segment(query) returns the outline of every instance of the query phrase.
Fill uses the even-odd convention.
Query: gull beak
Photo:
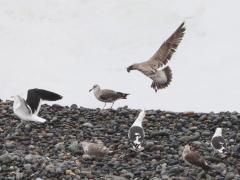
[[[90,92],[94,89],[92,88],[88,91]]]
[[[128,74],[132,69],[132,66],[129,66],[127,69]]]

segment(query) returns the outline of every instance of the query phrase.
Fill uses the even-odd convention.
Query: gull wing
[[[28,90],[27,98],[26,101],[27,103],[30,107],[33,113],[38,110],[40,104],[40,100],[44,100],[53,101],[57,100],[62,99],[62,96],[53,92],[48,91],[41,89],[40,89],[34,88],[36,89],[32,89]]]
[[[182,39],[184,35],[186,29],[184,26],[184,24],[185,26],[184,21],[171,36],[165,41],[157,51],[146,63],[150,65],[152,68],[157,69],[162,66],[167,64],[168,60],[169,61],[176,50]]]
[[[207,165],[206,162],[202,156],[197,152],[191,151],[193,152],[189,152],[185,157],[186,160],[190,163],[196,166],[201,167],[205,167]]]

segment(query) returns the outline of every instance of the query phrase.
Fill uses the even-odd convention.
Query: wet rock
[[[117,180],[134,179],[144,179],[155,180],[162,179],[166,180],[171,179],[195,179],[200,176],[203,179],[230,179],[232,178],[239,179],[239,175],[236,174],[240,166],[239,160],[240,156],[240,148],[238,145],[240,141],[239,129],[240,125],[240,114],[236,112],[204,113],[178,113],[155,110],[146,111],[146,121],[143,122],[143,127],[146,135],[143,143],[144,148],[141,152],[132,150],[132,144],[129,143],[128,136],[128,131],[139,112],[138,110],[125,107],[112,110],[91,109],[74,105],[70,107],[66,106],[55,106],[43,105],[39,113],[40,116],[49,120],[45,123],[27,123],[30,127],[23,126],[19,128],[19,133],[9,140],[5,137],[11,133],[19,122],[19,119],[13,116],[12,107],[12,103],[7,103],[3,102],[5,106],[0,106],[0,119],[0,177],[7,179],[71,179],[75,180],[80,179],[113,179]],[[214,167],[213,171],[202,173],[201,169],[190,166],[183,162],[182,157],[182,148],[186,143],[190,144],[193,150],[197,150],[200,154],[204,156],[209,164]],[[228,146],[233,156],[223,158],[219,157],[212,157],[212,149],[209,143],[212,136],[217,126],[223,127],[224,137],[228,142]],[[97,139],[100,140],[113,152],[100,158],[85,158],[82,147],[79,147],[79,142],[86,141],[93,142]]]
[[[206,130],[202,132],[201,135],[204,136],[210,136],[211,134],[212,133],[208,130]]]
[[[50,173],[54,173],[56,169],[54,165],[51,163],[45,167],[46,171]]]
[[[183,136],[179,138],[179,141],[185,143],[191,141],[198,140],[200,137],[200,133],[196,132],[198,133],[195,133],[195,135],[189,136]]]
[[[20,159],[19,156],[13,153],[10,153],[6,152],[6,153],[0,156],[0,163],[1,163],[5,164],[15,160],[19,160]]]
[[[80,150],[80,146],[77,140],[74,140],[69,146],[69,150],[73,153],[78,153]]]
[[[90,128],[94,127],[92,123],[87,122],[82,125],[84,127],[88,127]]]
[[[79,107],[75,104],[73,104],[69,107],[72,109],[77,109]]]
[[[134,174],[124,169],[120,172],[122,173],[124,177],[129,178],[133,178],[134,176]]]

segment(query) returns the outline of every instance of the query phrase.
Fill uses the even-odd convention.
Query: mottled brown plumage
[[[81,142],[81,144],[83,148],[85,155],[87,155],[91,157],[102,157],[109,153],[111,153],[111,152],[106,146],[105,147],[103,143],[95,143],[85,142]]]
[[[195,151],[191,151],[189,145],[185,145],[182,155],[184,161],[188,164],[196,166],[201,168],[206,171],[210,170],[211,168],[207,163],[203,157],[198,153],[200,152]]]
[[[95,84],[97,85],[94,85],[92,89],[88,90],[90,91],[93,90],[94,92],[95,97],[100,101],[104,102],[105,104],[103,108],[105,107],[106,103],[112,103],[111,109],[113,105],[116,100],[121,99],[126,99],[129,94],[115,91],[108,89],[101,89],[99,85]]]
[[[184,35],[185,31],[184,23],[182,23],[172,35],[164,42],[153,56],[148,60],[144,62],[134,64],[128,67],[127,70],[129,72],[132,70],[137,70],[141,72],[145,75],[153,80],[151,87],[157,92],[160,89],[167,87],[170,83],[172,79],[172,73],[170,67],[168,66],[161,70],[157,70],[161,67],[162,67],[168,63],[168,62],[171,58],[173,54],[176,50],[182,39]]]

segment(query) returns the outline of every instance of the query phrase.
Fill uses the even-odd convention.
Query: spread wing
[[[53,92],[48,91],[41,89],[34,88],[36,89],[32,89],[28,90],[27,98],[26,101],[27,103],[30,107],[33,113],[37,110],[40,102],[40,100],[44,100],[53,101],[57,100],[62,99],[62,96],[59,95]]]
[[[166,64],[171,58],[173,54],[176,50],[184,35],[185,31],[186,30],[184,26],[184,21],[171,36],[165,41],[157,51],[147,62],[147,63],[155,69],[157,69],[162,66]]]

